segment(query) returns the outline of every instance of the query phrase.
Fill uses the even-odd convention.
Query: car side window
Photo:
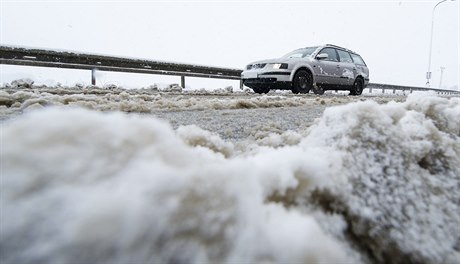
[[[364,65],[364,66],[366,65],[363,60],[359,55],[355,54],[351,54],[353,60],[355,64],[360,65]]]
[[[338,62],[337,54],[335,49],[331,48],[325,48],[318,54],[324,53],[328,54],[328,58],[324,60],[327,61],[331,61]]]
[[[339,50],[337,50],[339,56],[340,62],[353,63],[353,61],[349,53],[345,51]]]

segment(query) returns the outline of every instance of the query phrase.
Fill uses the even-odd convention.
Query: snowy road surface
[[[311,125],[316,118],[320,117],[326,107],[371,99],[380,103],[385,103],[391,101],[404,101],[406,97],[401,95],[400,96],[375,94],[361,97],[346,96],[346,93],[337,94],[331,93],[319,97],[312,94],[304,95],[294,95],[289,92],[277,93],[272,92],[267,95],[261,95],[239,92],[230,94],[227,90],[207,91],[193,91],[182,93],[174,92],[161,92],[148,90],[92,89],[75,88],[59,89],[54,88],[44,89],[3,89],[3,97],[0,93],[0,101],[3,100],[4,109],[0,113],[0,118],[6,119],[21,113],[46,106],[60,106],[65,105],[76,106],[105,111],[119,111],[153,116],[169,121],[174,128],[186,125],[196,125],[203,129],[217,133],[223,138],[231,141],[266,136],[271,133],[281,133],[289,130],[296,131],[302,131]]]
[[[211,93],[202,91],[176,93],[128,89],[68,88],[0,88],[0,111],[2,130],[1,216],[0,245],[2,263],[258,263],[457,263],[460,258],[460,98],[444,98],[429,94],[415,94],[408,96],[373,96],[351,97],[331,94],[323,96],[279,94],[259,95],[221,91]]]

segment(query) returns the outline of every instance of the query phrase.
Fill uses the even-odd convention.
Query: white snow
[[[31,113],[5,126],[3,135],[2,218],[2,235],[0,242],[7,255],[3,257],[6,263],[28,263],[42,261],[50,263],[77,262],[104,262],[115,263],[138,262],[258,262],[262,261],[285,262],[327,262],[350,261],[339,243],[322,231],[311,216],[287,209],[279,205],[264,203],[267,196],[278,190],[282,192],[303,182],[307,191],[330,180],[317,172],[327,170],[331,162],[326,160],[310,163],[308,153],[297,148],[280,151],[270,150],[248,158],[227,159],[206,147],[189,147],[182,142],[167,124],[151,118],[128,117],[122,114],[104,114],[78,109],[73,110],[53,108]],[[197,134],[196,129],[180,129],[179,134],[190,133]],[[197,138],[193,134],[187,138]]]
[[[198,263],[208,262],[237,263],[271,262],[278,263],[363,263],[367,259],[346,236],[347,225],[351,225],[356,237],[369,241],[369,249],[377,260],[386,262],[385,256],[394,252],[394,258],[440,263],[459,259],[459,250],[455,248],[459,240],[458,226],[460,226],[458,185],[460,181],[460,99],[413,95],[405,102],[380,105],[372,101],[358,102],[326,109],[322,118],[304,133],[287,131],[279,135],[269,134],[256,139],[259,143],[245,149],[223,140],[217,135],[195,126],[180,127],[176,132],[166,123],[151,117],[101,112],[78,108],[57,106],[32,111],[2,123],[1,226],[0,245],[3,263],[128,263],[175,262]],[[11,96],[25,99],[20,106],[25,109],[39,105],[76,105],[100,110],[113,109],[113,104],[126,109],[150,107],[146,102],[168,109],[168,105],[187,108],[204,107],[198,98],[179,99],[173,102],[159,95],[130,96],[126,94],[86,95],[52,95],[18,92]],[[222,100],[207,98],[206,105],[213,107],[262,107],[267,104],[293,105],[302,104],[302,97],[264,96],[247,99]],[[329,206],[324,206],[328,196],[331,200]],[[397,249],[387,246],[391,242]]]
[[[166,87],[160,87],[154,86],[147,89],[133,90],[126,90],[115,88],[111,86],[104,89],[93,87],[68,89],[70,88],[41,88],[15,91],[11,94],[4,93],[0,94],[0,99],[4,97],[8,97],[15,102],[17,107],[13,107],[11,110],[20,112],[35,104],[39,104],[43,106],[62,105],[73,105],[96,110],[107,111],[118,111],[147,113],[157,109],[172,110],[192,110],[215,109],[234,109],[288,107],[316,104],[326,104],[330,105],[343,103],[345,101],[356,101],[360,98],[352,97],[342,99],[338,98],[322,98],[317,100],[313,100],[309,97],[293,96],[286,96],[282,94],[274,94],[259,96],[240,96],[246,93],[237,93],[235,97],[230,97],[224,99],[217,97],[221,95],[233,95],[233,87],[211,91],[201,90],[183,91],[180,86],[174,85],[170,85]],[[170,93],[184,95],[182,96],[169,96]],[[209,97],[198,95],[211,95]]]
[[[329,146],[342,155],[343,167],[340,174],[348,179],[349,185],[337,185],[330,190],[342,204],[346,204],[348,208],[342,208],[349,215],[361,218],[361,223],[356,223],[355,235],[371,240],[375,243],[370,245],[377,259],[384,262],[389,260],[384,257],[393,248],[386,246],[391,240],[399,248],[399,252],[392,252],[394,259],[404,258],[398,255],[411,254],[411,262],[452,263],[460,258],[460,251],[458,250],[460,218],[459,214],[451,214],[460,210],[458,185],[460,181],[460,98],[446,99],[415,94],[409,97],[406,103],[390,103],[386,105],[379,105],[371,101],[326,109],[323,117],[302,143],[306,146]]]

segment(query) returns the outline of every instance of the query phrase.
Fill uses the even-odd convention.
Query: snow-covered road
[[[217,133],[223,138],[229,140],[238,140],[266,136],[271,132],[280,133],[287,131],[302,131],[311,125],[316,118],[320,117],[326,107],[371,99],[380,103],[385,103],[391,101],[405,101],[405,96],[392,95],[370,94],[360,97],[346,96],[346,93],[329,93],[322,96],[316,96],[312,94],[302,95],[294,95],[289,92],[272,92],[267,95],[258,95],[251,92],[233,92],[223,89],[212,91],[191,91],[179,92],[174,89],[163,91],[148,89],[138,89],[125,90],[117,88],[110,89],[74,87],[58,88],[48,88],[0,89],[0,119],[7,119],[20,114],[47,106],[71,106],[87,108],[102,111],[119,111],[157,117],[168,121],[175,128],[188,125],[195,125],[209,131]]]

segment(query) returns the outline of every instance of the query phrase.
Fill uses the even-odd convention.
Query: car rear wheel
[[[362,78],[357,78],[353,85],[352,89],[350,91],[350,95],[361,95],[363,91],[364,87],[364,82]]]
[[[311,73],[308,72],[304,70],[299,70],[295,75],[293,81],[292,93],[296,94],[300,93],[304,94],[308,93],[312,87],[313,79]]]

